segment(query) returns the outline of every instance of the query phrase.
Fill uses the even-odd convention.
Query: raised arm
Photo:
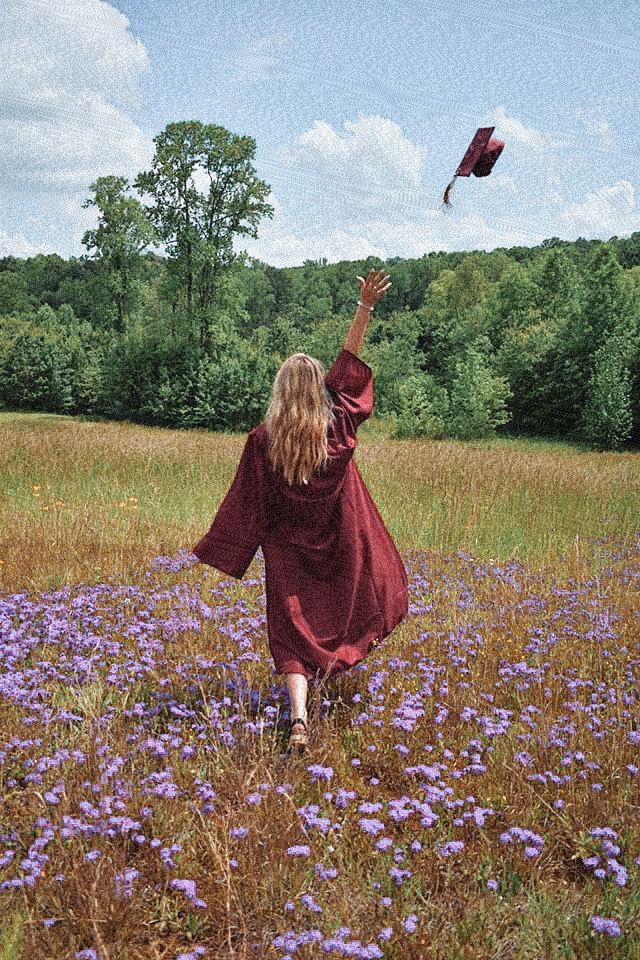
[[[370,314],[373,307],[391,285],[389,274],[371,269],[366,281],[358,275],[360,290],[360,303],[357,307],[348,333],[342,347],[358,356],[367,327]]]

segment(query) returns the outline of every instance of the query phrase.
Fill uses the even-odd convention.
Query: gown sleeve
[[[345,411],[354,436],[358,426],[372,414],[374,398],[373,383],[373,370],[360,357],[343,347],[327,373],[325,379],[326,384],[333,394],[335,403]]]
[[[266,474],[263,456],[255,432],[250,431],[233,480],[207,533],[191,550],[200,561],[216,568],[239,580],[243,577],[258,547],[265,538],[267,523],[266,488]]]

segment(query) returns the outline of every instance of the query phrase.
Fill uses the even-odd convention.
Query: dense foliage
[[[262,420],[278,365],[293,351],[304,350],[330,366],[344,339],[357,301],[357,275],[382,266],[391,276],[392,286],[372,316],[362,355],[375,371],[376,413],[395,417],[395,437],[485,437],[501,431],[583,440],[605,450],[640,442],[640,232],[623,239],[565,242],[553,237],[535,248],[519,247],[483,252],[432,252],[419,258],[344,262],[308,261],[298,267],[276,268],[231,249],[235,234],[257,235],[258,218],[274,211],[265,201],[269,186],[256,178],[251,162],[256,143],[249,137],[235,137],[220,127],[192,121],[171,124],[158,136],[152,169],[141,173],[132,187],[124,177],[99,177],[85,205],[98,208],[98,227],[84,235],[87,256],[65,260],[56,254],[0,259],[0,402],[7,407],[99,415],[170,426],[246,431]],[[131,192],[133,188],[152,202],[146,207]],[[162,243],[163,253],[146,249]]]

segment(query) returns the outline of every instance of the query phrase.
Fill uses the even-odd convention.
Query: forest
[[[87,253],[66,259],[56,253],[0,259],[0,405],[9,410],[34,410],[174,427],[246,432],[263,419],[278,365],[295,350],[311,354],[328,369],[344,341],[358,298],[357,276],[379,267],[388,272],[393,285],[372,314],[361,355],[374,371],[376,416],[391,418],[393,438],[472,439],[502,434],[553,437],[604,450],[630,449],[640,444],[640,233],[602,240],[548,238],[540,246],[457,252],[430,251],[419,257],[327,262],[325,258],[292,267],[274,267],[233,248],[237,237],[258,235],[260,219],[273,216],[268,184],[258,178],[252,163],[256,140],[198,120],[171,123],[154,139],[155,153],[151,166],[132,181],[120,175],[101,176],[92,185],[83,206],[95,209],[96,225],[81,238]]]

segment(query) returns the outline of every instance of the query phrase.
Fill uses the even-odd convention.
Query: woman
[[[241,580],[260,544],[264,555],[268,642],[277,674],[285,674],[291,707],[289,749],[307,744],[307,698],[309,678],[332,677],[358,663],[408,615],[408,582],[405,567],[353,459],[358,426],[372,413],[374,396],[372,370],[358,355],[372,308],[391,285],[387,273],[371,270],[366,280],[359,276],[360,298],[345,344],[325,377],[321,362],[301,352],[286,359],[277,372],[265,421],[250,431],[233,481],[207,534],[192,549],[199,560]]]

